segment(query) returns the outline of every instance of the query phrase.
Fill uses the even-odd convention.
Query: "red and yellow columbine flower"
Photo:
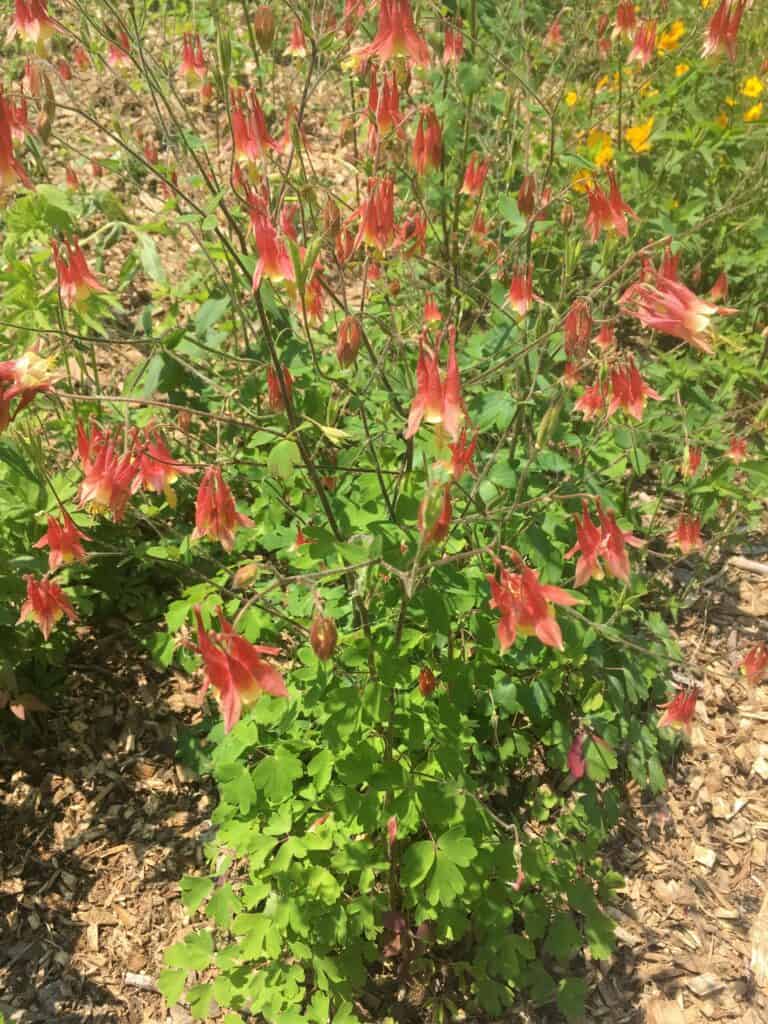
[[[745,677],[748,684],[753,686],[762,682],[768,675],[768,646],[761,641],[750,648],[740,664],[740,671]]]
[[[458,481],[466,471],[476,476],[476,470],[473,460],[477,442],[477,433],[468,444],[466,427],[462,427],[460,434],[457,440],[449,445],[451,453],[451,460],[442,464],[451,472],[454,481]]]
[[[525,270],[517,269],[513,274],[508,291],[508,302],[521,318],[526,315],[534,301],[542,301],[541,297],[533,291],[532,281],[533,265],[531,261]]]
[[[432,488],[425,496],[420,503],[417,515],[417,525],[421,538],[421,542],[425,546],[440,542],[446,538],[450,530],[452,515],[452,507],[450,497],[450,485],[446,484],[439,488]]]
[[[337,336],[336,355],[340,366],[347,367],[356,361],[362,339],[362,329],[359,320],[353,316],[348,316],[341,321],[337,330]]]
[[[40,53],[44,53],[46,45],[56,30],[57,24],[48,14],[46,0],[15,0],[15,15],[11,31],[24,41],[35,45]]]
[[[406,57],[411,65],[424,66],[430,64],[430,56],[427,44],[417,33],[409,0],[381,0],[377,33],[372,42],[352,52],[352,57],[359,63],[376,57],[382,64],[396,57]]]
[[[630,206],[624,202],[613,170],[609,170],[608,174],[610,190],[608,196],[604,191],[593,179],[587,189],[587,195],[589,207],[585,226],[592,242],[596,241],[601,231],[605,229],[613,229],[624,238],[628,237],[628,229],[627,214],[637,219],[637,216]]]
[[[269,133],[264,113],[253,88],[248,92],[231,90],[231,122],[235,159],[251,167],[256,167],[264,158],[268,150],[278,150],[278,145]]]
[[[456,442],[465,413],[461,393],[461,384],[455,346],[455,327],[449,329],[449,347],[445,378],[441,378],[438,355],[439,349],[431,352],[421,338],[419,345],[419,354],[416,371],[416,393],[412,402],[405,437],[409,438],[415,435],[423,421],[432,424],[440,424],[451,439]]]
[[[198,648],[203,660],[204,674],[203,695],[211,685],[216,691],[223,712],[225,732],[229,732],[240,719],[243,707],[253,703],[265,693],[274,697],[287,697],[288,693],[282,676],[279,671],[263,659],[262,655],[277,656],[281,648],[253,644],[237,634],[219,608],[218,615],[221,625],[221,632],[205,630],[200,609],[197,605],[194,610],[197,623]]]
[[[700,551],[704,549],[704,542],[701,535],[701,524],[700,517],[682,513],[675,528],[668,536],[668,543],[678,548],[684,556],[694,551]]]
[[[620,0],[617,7],[613,36],[622,36],[628,39],[632,38],[635,30],[637,19],[633,0]]]
[[[235,532],[239,526],[253,526],[252,520],[237,511],[232,493],[224,480],[219,467],[211,466],[204,473],[197,495],[195,513],[195,525],[192,535],[192,541],[205,537],[218,541],[227,552],[233,549]]]
[[[611,396],[607,412],[610,417],[620,408],[630,416],[638,421],[642,421],[646,399],[661,400],[661,396],[644,381],[633,360],[631,355],[624,364],[613,369],[611,373]]]
[[[426,106],[421,108],[412,149],[412,159],[417,175],[424,175],[427,171],[439,169],[442,159],[442,136],[439,122],[433,107]]]
[[[591,312],[588,302],[583,299],[579,298],[573,301],[566,314],[563,322],[564,340],[564,348],[567,359],[582,359],[586,354],[588,347],[593,324]]]
[[[371,178],[368,183],[368,195],[346,223],[358,217],[360,222],[354,242],[355,250],[363,243],[383,253],[393,244],[395,231],[394,218],[394,182],[392,178]]]
[[[34,398],[37,394],[51,389],[58,378],[50,373],[51,357],[41,357],[33,347],[16,359],[0,362],[0,400],[3,404],[5,415],[0,415],[0,430],[15,418]],[[15,413],[11,416],[11,401],[18,399]]]
[[[23,167],[14,155],[13,144],[13,133],[16,122],[13,105],[6,99],[0,87],[0,191],[13,187],[19,182],[28,188],[32,188],[32,183]]]
[[[653,282],[643,281],[630,285],[620,298],[619,303],[627,314],[636,318],[646,327],[685,341],[702,352],[712,355],[713,349],[711,343],[712,335],[711,318],[715,315],[730,315],[738,310],[715,305],[698,297],[683,284],[661,273],[657,273]]]
[[[116,39],[109,43],[107,58],[108,65],[113,68],[131,65],[131,60],[130,54],[131,48],[131,43],[127,34],[123,29],[116,32]]]
[[[699,470],[702,457],[702,450],[698,447],[686,445],[684,449],[681,467],[681,473],[684,478],[693,478]]]
[[[299,58],[305,57],[307,53],[307,47],[306,40],[301,23],[299,19],[294,19],[292,26],[289,42],[284,51],[284,55]]]
[[[455,21],[446,25],[444,39],[444,48],[442,58],[443,65],[457,65],[461,60],[464,53],[464,40],[461,27],[461,18],[457,15]]]
[[[194,472],[192,468],[175,461],[172,457],[161,435],[155,430],[145,431],[143,439],[139,439],[137,434],[134,440],[135,474],[132,486],[133,493],[142,488],[148,491],[164,495],[169,506],[174,509],[178,501],[172,487],[181,475],[188,475]]]
[[[188,87],[197,87],[203,84],[207,74],[207,64],[203,53],[201,39],[199,33],[185,33],[183,36],[182,55],[178,73]]]
[[[115,522],[122,520],[131,492],[136,470],[136,465],[131,452],[119,453],[109,430],[103,431],[95,423],[88,434],[82,423],[77,423],[77,446],[84,477],[79,490],[78,500],[80,507],[87,507],[94,512],[110,511]]]
[[[464,194],[476,197],[480,196],[487,176],[489,164],[487,159],[481,161],[476,153],[472,153],[467,167],[465,173],[461,189],[460,191]]]
[[[493,575],[488,577],[491,593],[490,607],[500,611],[497,633],[502,653],[514,644],[518,633],[525,636],[535,635],[543,644],[563,650],[562,634],[556,619],[553,605],[572,606],[580,603],[580,599],[573,596],[561,588],[540,583],[537,571],[528,568],[517,555],[519,572],[512,572],[497,561],[498,579]]]
[[[656,32],[657,24],[655,19],[650,19],[637,25],[634,35],[632,48],[627,59],[627,64],[638,61],[643,68],[650,62],[654,54],[656,43]]]
[[[71,603],[58,584],[47,578],[36,579],[33,574],[25,575],[27,590],[27,597],[20,609],[19,624],[29,619],[36,622],[46,642],[54,627],[61,618],[65,616],[72,622],[77,621],[77,615]]]
[[[605,571],[611,576],[628,584],[630,573],[629,556],[625,545],[637,547],[643,546],[644,542],[628,531],[622,531],[616,521],[615,514],[610,511],[604,511],[598,502],[599,525],[591,520],[585,500],[582,504],[582,519],[576,518],[577,543],[566,553],[565,557],[570,558],[579,551],[580,557],[576,566],[575,585],[580,586],[592,579],[603,579],[604,573],[600,560],[604,563]]]
[[[74,561],[84,560],[87,556],[81,541],[92,539],[77,528],[73,521],[65,511],[59,520],[49,514],[47,521],[47,530],[33,546],[35,548],[49,547],[49,570],[52,574],[62,565],[67,565]]]
[[[576,402],[574,406],[575,410],[582,414],[585,420],[589,421],[596,418],[604,411],[606,406],[607,390],[604,384],[599,380],[586,389]]]
[[[666,727],[682,731],[690,738],[692,731],[692,723],[695,712],[696,701],[699,695],[697,688],[692,688],[687,690],[680,690],[672,700],[660,706],[663,713],[660,717],[658,724],[659,728]]]
[[[728,450],[726,454],[733,462],[739,464],[747,460],[748,456],[747,451],[747,443],[745,438],[735,437],[730,441]]]
[[[742,17],[746,7],[746,0],[722,0],[708,25],[702,50],[702,56],[706,57],[725,51],[728,55],[731,61],[735,61],[737,37]]]
[[[89,267],[84,254],[77,239],[63,239],[63,251],[55,239],[51,242],[55,267],[57,272],[59,289],[62,301],[66,308],[76,308],[85,303],[92,294],[106,291]]]
[[[285,410],[286,404],[283,388],[288,401],[292,399],[293,379],[286,365],[282,365],[280,377],[271,365],[267,369],[267,387],[268,405],[273,412],[281,412]],[[283,387],[279,384],[281,377]]]

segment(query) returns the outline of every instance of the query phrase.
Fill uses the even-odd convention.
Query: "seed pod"
[[[253,21],[254,34],[261,50],[266,53],[271,49],[275,33],[275,16],[271,7],[267,5],[263,5],[256,9]]]
[[[560,220],[563,227],[568,228],[573,224],[574,218],[574,211],[573,206],[569,203],[565,203],[561,209]]]
[[[337,631],[333,619],[323,615],[318,610],[313,619],[310,630],[310,642],[313,650],[318,658],[322,661],[326,661],[331,658],[335,650],[337,642]]]
[[[355,362],[360,348],[362,333],[359,320],[352,316],[343,319],[338,327],[336,353],[340,367],[346,367]]]

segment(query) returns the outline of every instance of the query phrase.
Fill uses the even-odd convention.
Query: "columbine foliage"
[[[195,923],[157,982],[170,1003],[185,998],[196,1020],[224,1007],[226,1020],[353,1022],[373,987],[385,1006],[412,979],[432,1020],[450,1019],[461,1006],[497,1019],[520,992],[575,1019],[584,1009],[578,957],[609,958],[614,943],[606,904],[621,881],[602,860],[601,845],[618,821],[625,779],[657,792],[675,731],[691,736],[698,690],[672,688],[668,668],[680,659],[668,625],[725,542],[759,522],[767,480],[761,290],[768,273],[763,112],[765,15],[744,0],[725,0],[713,11],[685,4],[602,3],[552,16],[546,4],[475,0],[443,10],[409,0],[258,6],[226,0],[149,5],[17,0],[0,102],[0,186],[3,198],[0,319],[8,344],[0,369],[0,704],[19,718],[37,709],[77,630],[117,614],[160,664],[200,674],[211,731],[199,758],[219,786],[206,874],[181,881],[182,898]],[[750,686],[764,679],[768,654],[757,636],[741,662]],[[690,581],[681,596],[670,584],[682,558]]]

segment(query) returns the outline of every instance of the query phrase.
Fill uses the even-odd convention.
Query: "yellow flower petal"
[[[742,95],[749,98],[757,98],[763,93],[763,85],[760,79],[756,76],[752,76],[745,81],[741,90]]]
[[[686,74],[690,70],[690,66],[685,63],[679,63],[675,69],[675,73],[676,77],[680,77]]]
[[[604,131],[595,128],[590,131],[587,140],[587,145],[590,152],[590,156],[598,167],[603,167],[610,163],[613,157],[614,151],[610,135]]]
[[[624,137],[635,153],[641,153],[651,151],[650,137],[653,129],[655,119],[652,115],[646,122],[629,128],[625,132]]]
[[[584,194],[593,186],[594,182],[593,176],[585,169],[580,169],[573,175],[571,184],[575,191]]]
[[[743,118],[745,122],[752,122],[757,121],[761,117],[763,109],[763,103],[759,102],[747,110],[744,114]]]
[[[578,101],[578,94],[574,90],[570,90],[570,91],[566,93],[565,98],[566,105],[569,107],[575,106]]]

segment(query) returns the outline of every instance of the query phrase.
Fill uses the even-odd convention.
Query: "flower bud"
[[[437,684],[434,673],[427,666],[420,670],[418,681],[419,690],[423,697],[427,698],[431,696],[435,689]]]
[[[335,236],[339,231],[341,227],[341,217],[339,209],[333,199],[329,196],[323,208],[322,214],[324,231],[330,236]]]
[[[310,641],[313,651],[321,661],[326,661],[331,658],[335,650],[337,642],[337,632],[334,620],[323,615],[318,610],[313,619],[310,630]]]
[[[570,203],[566,203],[562,206],[560,217],[561,223],[566,229],[570,228],[574,220],[574,211],[573,207]]]
[[[354,363],[359,351],[362,335],[361,327],[358,318],[349,315],[338,325],[336,353],[340,367],[346,367]]]
[[[266,53],[271,49],[275,33],[275,16],[273,11],[269,5],[263,5],[256,9],[253,21],[254,34],[258,44],[262,52]]]
[[[526,175],[523,179],[518,193],[517,202],[518,208],[521,214],[528,219],[533,215],[535,209],[536,187],[535,177],[532,175]]]

